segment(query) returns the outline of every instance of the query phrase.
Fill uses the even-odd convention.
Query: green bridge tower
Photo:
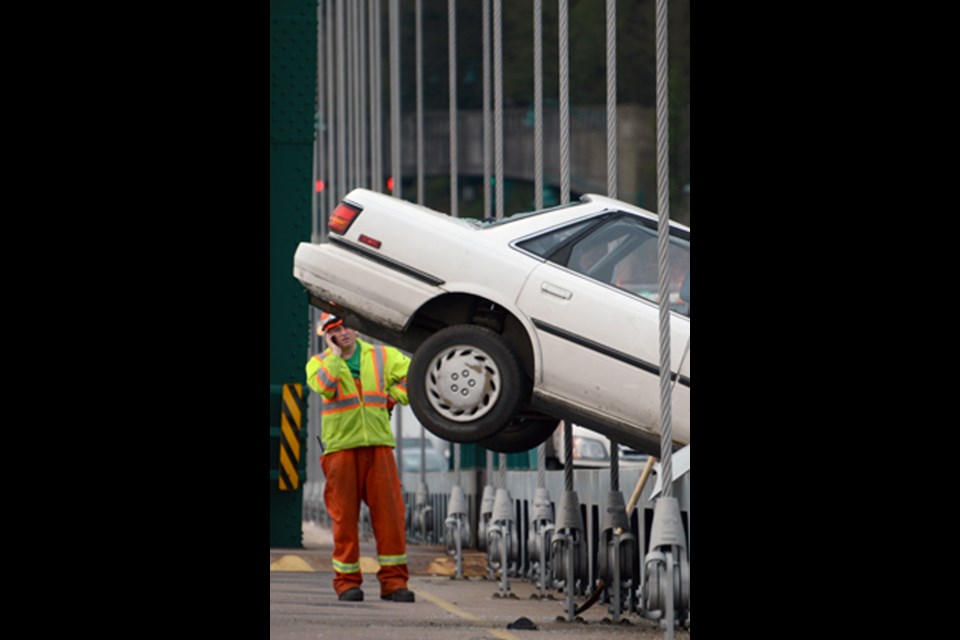
[[[307,454],[304,368],[309,348],[309,315],[306,295],[292,274],[294,253],[299,242],[310,240],[312,224],[312,161],[316,107],[317,59],[317,4],[315,0],[270,0],[270,276],[269,280],[270,388],[270,547],[302,548],[302,504]]]

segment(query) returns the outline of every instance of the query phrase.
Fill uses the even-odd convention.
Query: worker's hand
[[[328,345],[330,349],[332,354],[342,358],[342,348],[337,343],[335,338],[331,336],[331,337],[328,341]]]

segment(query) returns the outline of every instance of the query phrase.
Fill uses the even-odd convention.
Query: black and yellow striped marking
[[[279,490],[284,491],[295,491],[300,487],[299,466],[301,453],[300,446],[300,436],[302,425],[304,399],[302,384],[285,384],[282,389],[281,432],[279,478]]]

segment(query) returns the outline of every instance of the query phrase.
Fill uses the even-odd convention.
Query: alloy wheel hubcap
[[[427,370],[426,381],[427,396],[432,407],[446,419],[456,422],[469,422],[480,418],[491,411],[499,398],[501,386],[501,377],[500,372],[493,358],[483,351],[475,347],[467,345],[457,345],[445,349],[434,357]]]

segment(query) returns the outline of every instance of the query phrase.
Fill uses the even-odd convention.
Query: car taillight
[[[345,203],[340,203],[335,209],[332,214],[329,221],[328,227],[330,231],[343,235],[358,216],[362,210],[358,207]]]

